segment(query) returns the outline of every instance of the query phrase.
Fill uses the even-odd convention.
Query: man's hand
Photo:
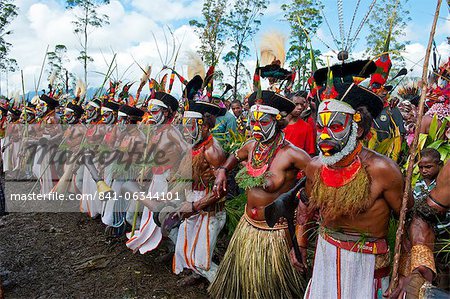
[[[415,299],[419,298],[419,293],[422,286],[427,280],[422,275],[419,271],[413,271],[410,275],[404,278],[400,278],[399,283],[396,289],[390,294],[386,292],[383,296],[392,299],[401,299],[405,298],[410,299]]]
[[[221,197],[225,195],[227,186],[227,178],[225,169],[220,168],[217,170],[217,174],[215,182],[213,188],[214,195],[217,197]]]
[[[301,255],[302,261],[298,261],[293,248],[291,249],[289,254],[291,262],[295,269],[301,272],[301,273],[305,273],[307,269],[307,248],[305,247],[299,247],[299,248]]]
[[[180,218],[183,219],[188,218],[194,214],[195,212],[193,209],[193,203],[188,201],[184,201],[179,207],[178,210],[180,214]]]

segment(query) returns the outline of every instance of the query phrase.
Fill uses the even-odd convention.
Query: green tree
[[[284,12],[284,16],[288,22],[291,28],[290,39],[290,46],[287,55],[287,59],[290,63],[290,67],[294,68],[297,72],[298,82],[297,80],[296,90],[305,89],[311,73],[310,56],[310,48],[308,44],[308,35],[310,39],[316,32],[323,20],[320,11],[324,7],[320,0],[292,0],[292,2],[282,5],[281,7]],[[318,57],[322,53],[318,50],[314,50],[315,57]]]
[[[226,33],[231,43],[231,49],[223,58],[230,72],[230,74],[233,79],[233,99],[239,99],[238,91],[245,83],[243,78],[249,78],[249,72],[243,63],[244,59],[250,54],[250,50],[247,45],[259,28],[260,22],[261,24],[260,18],[267,7],[268,1],[266,0],[236,0],[234,4],[231,8],[225,19]]]
[[[6,95],[10,94],[9,93],[8,84],[9,73],[11,72],[15,72],[17,70],[18,66],[17,62],[15,59],[11,58],[5,58],[0,61],[0,69],[2,73],[6,73],[5,74],[6,83],[5,81],[6,87]],[[1,84],[0,87],[0,95],[2,94],[1,89]]]
[[[55,75],[54,88],[57,89],[63,90],[67,92],[70,84],[69,81],[75,81],[75,76],[67,70],[64,66],[65,63],[69,62],[67,55],[67,47],[64,45],[56,45],[54,51],[47,53],[48,64],[49,68],[49,78],[53,74]]]
[[[408,21],[410,21],[409,12],[404,6],[408,0],[378,0],[368,21],[369,33],[366,39],[367,46],[366,53],[372,56],[378,55],[384,52],[385,45],[391,23],[392,23],[392,31],[390,39],[389,50],[393,51],[391,58],[394,66],[404,66],[404,59],[400,53],[405,50],[405,46],[410,42],[404,41],[399,41],[399,38],[405,35],[405,31]]]
[[[220,53],[224,46],[225,42],[225,31],[224,20],[227,1],[219,0],[205,0],[202,11],[203,19],[202,21],[192,20],[188,23],[194,27],[194,31],[198,36],[201,42],[199,53],[202,57],[204,62],[209,66],[213,65],[217,65]]]
[[[13,31],[8,30],[8,26],[11,22],[17,15],[17,11],[18,9],[16,5],[12,4],[10,0],[0,0],[0,73],[6,73],[6,81],[8,77],[8,72],[12,72],[16,70],[17,66],[16,60],[8,57],[11,45],[10,43],[5,40],[5,36],[10,35]],[[1,95],[1,89],[0,92]]]
[[[67,9],[74,9],[79,7],[80,11],[75,13],[75,21],[72,22],[74,26],[74,33],[78,36],[80,44],[82,48],[77,59],[83,63],[84,71],[84,81],[87,86],[87,74],[88,62],[92,62],[93,58],[88,55],[88,46],[89,36],[93,31],[94,29],[103,27],[105,25],[109,24],[109,18],[106,14],[99,15],[96,10],[100,5],[109,4],[109,0],[67,0]]]

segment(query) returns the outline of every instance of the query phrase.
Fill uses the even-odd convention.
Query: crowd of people
[[[142,254],[158,249],[163,241],[173,249],[166,258],[171,259],[175,275],[187,270],[192,273],[179,282],[183,285],[193,284],[203,277],[211,283],[207,291],[214,298],[377,298],[384,296],[414,298],[431,289],[427,283],[435,282],[440,288],[449,290],[449,269],[445,254],[434,254],[439,239],[448,240],[450,195],[449,188],[450,165],[435,147],[422,149],[417,162],[420,175],[408,205],[409,210],[400,263],[400,283],[396,289],[387,292],[391,272],[393,247],[388,241],[390,225],[400,214],[405,183],[401,150],[381,154],[371,149],[387,140],[408,144],[415,129],[425,134],[439,131],[443,144],[448,144],[450,108],[450,60],[440,68],[429,85],[424,120],[421,127],[415,127],[419,95],[417,85],[405,86],[394,98],[392,86],[388,84],[389,69],[384,68],[389,58],[385,53],[377,61],[365,60],[341,63],[317,70],[311,78],[311,90],[295,91],[289,82],[294,79],[289,70],[280,77],[264,74],[267,69],[282,68],[276,61],[255,71],[255,90],[242,100],[229,100],[229,87],[219,94],[213,92],[212,76],[195,76],[188,81],[174,72],[185,86],[179,100],[161,85],[151,84],[150,94],[140,100],[141,88],[153,79],[145,78],[134,98],[125,87],[120,94],[114,81],[103,95],[85,100],[82,88],[77,88],[72,96],[62,95],[52,88],[27,102],[1,97],[0,104],[3,169],[10,180],[21,176],[38,181],[43,195],[59,192],[65,194],[91,194],[91,198],[80,200],[80,211],[93,218],[100,216],[109,238],[126,238],[125,245],[134,252]],[[234,231],[223,259],[217,265],[212,259],[217,242],[227,222],[226,205],[245,193],[245,202],[240,211],[241,218]],[[61,156],[62,149],[71,149],[72,162],[54,159]],[[0,192],[0,214],[6,214],[4,192]],[[269,79],[269,90],[261,90],[260,77]],[[180,201],[157,198],[171,193],[179,195]],[[294,215],[295,232],[290,231],[289,215]],[[274,214],[268,207],[282,201]],[[102,163],[98,156],[103,156],[110,163]],[[313,262],[307,250],[314,250]]]

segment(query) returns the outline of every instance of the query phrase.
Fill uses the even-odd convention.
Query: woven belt
[[[388,245],[385,239],[378,239],[374,241],[369,241],[362,243],[363,242],[343,241],[339,240],[332,237],[329,234],[323,233],[321,235],[324,240],[333,245],[342,249],[354,252],[369,254],[384,254],[388,252]]]
[[[287,223],[278,224],[278,222],[273,228],[268,226],[267,222],[264,220],[256,220],[252,219],[248,216],[246,212],[245,211],[243,216],[246,221],[251,225],[259,229],[264,230],[277,230],[286,229],[288,228]]]

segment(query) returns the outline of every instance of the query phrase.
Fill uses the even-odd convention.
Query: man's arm
[[[225,162],[220,166],[216,167],[217,171],[216,178],[213,191],[217,196],[221,196],[226,190],[227,178],[226,176],[227,172],[233,169],[242,161],[247,160],[249,153],[253,147],[254,142],[247,142],[238,150],[234,154],[232,153]]]
[[[429,252],[430,258],[434,256],[432,254],[434,247],[435,235],[432,221],[436,221],[441,214],[442,218],[448,210],[450,205],[450,188],[448,185],[450,181],[450,163],[447,162],[439,174],[436,181],[436,187],[432,190],[424,203],[418,207],[413,219],[409,230],[413,247],[411,271],[417,270],[421,273],[423,277],[429,281],[433,278],[433,270],[435,273],[434,260],[431,262],[434,264],[422,265],[420,264],[421,260],[417,260],[414,252],[420,250]],[[436,214],[431,216],[427,220],[427,214]],[[426,255],[426,253],[421,255]]]
[[[433,252],[435,239],[435,234],[433,228],[441,215],[443,217],[449,208],[450,202],[450,189],[448,185],[450,178],[450,163],[446,163],[438,176],[436,186],[430,193],[427,199],[421,202],[415,207],[412,221],[408,230],[412,245],[410,263],[411,272],[392,294],[390,298],[395,298],[400,297],[406,294],[418,295],[420,289],[425,281],[431,282],[436,272]]]
[[[205,158],[209,164],[212,168],[216,168],[222,165],[226,161],[226,156],[220,145],[215,143],[212,147],[208,148],[205,152]],[[206,194],[205,196],[193,204],[194,211],[197,211],[209,206],[217,202],[222,196],[211,196],[211,194]]]

